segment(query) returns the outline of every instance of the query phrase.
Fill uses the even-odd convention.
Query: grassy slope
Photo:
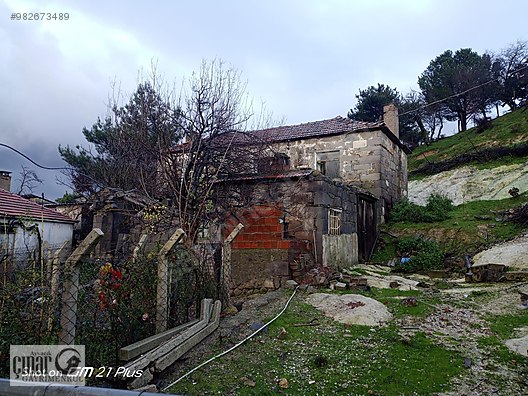
[[[445,251],[461,257],[468,253],[473,254],[494,244],[514,237],[525,230],[509,222],[500,221],[502,211],[506,211],[519,206],[528,200],[526,193],[515,199],[506,199],[494,201],[474,201],[455,207],[448,220],[435,223],[390,223],[384,226],[385,230],[397,236],[423,235],[434,239],[441,243]],[[528,142],[528,110],[521,109],[498,118],[492,121],[492,127],[480,133],[474,128],[440,140],[430,145],[416,148],[409,157],[409,171],[413,171],[427,164],[427,160],[432,163],[451,159],[468,152],[493,147],[506,147]],[[397,255],[392,238],[382,235],[382,248],[378,248],[371,261],[376,262],[386,262]],[[480,168],[491,168],[502,165],[514,163],[523,163],[527,161],[528,157],[515,158],[505,157],[490,162],[472,164]],[[414,175],[412,179],[422,179],[428,177],[423,175]]]
[[[510,198],[493,201],[475,201],[454,207],[449,218],[443,221],[434,223],[415,223],[411,222],[401,223],[389,223],[384,226],[385,230],[394,235],[401,236],[423,235],[434,239],[441,243],[444,251],[462,257],[466,254],[473,254],[496,243],[513,238],[523,232],[523,228],[508,221],[504,221],[501,212],[517,207],[528,200],[528,193],[524,193],[517,198]],[[382,263],[386,262],[397,255],[393,243],[393,239],[382,233],[382,239],[385,243],[384,247],[375,252],[372,261]]]
[[[286,313],[270,326],[269,331],[250,341],[228,355],[216,361],[169,390],[175,393],[190,395],[224,394],[259,395],[290,394],[319,395],[341,394],[346,395],[410,395],[419,389],[422,396],[449,389],[449,380],[463,370],[463,357],[456,351],[444,349],[423,333],[418,333],[407,342],[402,342],[396,323],[379,329],[363,326],[343,325],[324,316],[316,309],[296,299],[292,303]],[[397,318],[406,315],[425,316],[424,307],[404,307],[394,296],[399,295],[407,296],[407,292],[373,290],[374,297],[387,304]],[[288,389],[282,389],[276,384],[280,378],[288,379]],[[287,336],[284,340],[276,339],[280,328],[287,329]],[[296,325],[315,321],[316,325],[296,327]],[[254,386],[248,386],[244,378],[254,381]],[[218,346],[221,351],[227,346]],[[411,292],[414,296],[420,292]],[[432,371],[427,367],[436,367]]]
[[[419,321],[446,303],[444,294],[416,291],[382,290],[373,288],[370,292],[361,293],[384,303],[393,314],[396,320],[381,328],[341,324],[326,317],[319,311],[305,303],[299,295],[293,300],[287,311],[264,332],[227,355],[202,368],[170,389],[172,393],[190,395],[274,395],[278,394],[303,395],[374,395],[381,396],[404,395],[430,395],[452,389],[452,380],[471,381],[472,373],[464,368],[464,359],[470,352],[458,341],[447,336],[438,337],[434,332],[417,332],[407,340],[399,334],[399,320]],[[512,338],[515,328],[523,325],[528,318],[526,310],[517,315],[493,316],[486,317],[484,326],[491,326],[490,336],[477,339],[478,344],[485,350],[487,368],[500,371],[504,366],[522,376],[528,368],[528,359],[511,352],[502,344],[502,340]],[[492,294],[485,292],[471,294],[461,302],[462,307],[479,306]],[[401,297],[416,296],[418,304],[415,308],[401,304]],[[499,388],[503,388],[504,377],[496,376],[492,370],[487,377]],[[211,350],[211,355],[227,349],[228,345],[223,345],[220,340]],[[288,388],[280,388],[277,381],[282,378],[288,379]],[[277,339],[281,327],[287,330],[285,339]],[[473,339],[470,330],[466,338]],[[310,323],[314,326],[297,326]]]
[[[492,121],[492,127],[480,133],[474,128],[440,140],[429,145],[416,148],[409,157],[409,171],[415,170],[426,164],[427,161],[434,162],[440,161],[452,158],[465,153],[486,148],[504,146],[511,146],[516,144],[528,142],[528,110],[521,109],[498,118]],[[514,162],[524,162],[527,158],[521,159],[508,157],[488,165],[487,168],[491,167]]]

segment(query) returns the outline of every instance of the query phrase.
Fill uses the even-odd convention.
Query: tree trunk
[[[467,130],[467,114],[464,110],[459,113],[459,117],[460,125],[459,131],[462,132]]]
[[[425,127],[421,118],[416,116],[415,121],[420,130],[422,137],[422,138],[427,145],[429,142],[429,136],[427,131]]]

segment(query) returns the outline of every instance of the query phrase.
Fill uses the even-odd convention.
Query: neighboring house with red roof
[[[66,242],[71,243],[75,221],[64,215],[30,200],[0,188],[0,261],[5,262],[22,262],[30,257],[38,257],[40,253],[59,248]]]

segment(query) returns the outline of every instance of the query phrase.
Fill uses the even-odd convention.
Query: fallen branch
[[[319,323],[316,318],[315,318],[310,321],[311,322],[303,323],[298,323],[291,325],[294,327],[299,327],[314,326],[318,326],[319,324]]]

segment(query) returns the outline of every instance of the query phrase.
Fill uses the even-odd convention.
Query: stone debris
[[[256,382],[252,380],[247,377],[243,376],[245,377],[240,378],[240,379],[244,385],[250,387],[254,387],[256,386]]]
[[[285,287],[288,288],[294,288],[298,286],[298,283],[294,280],[287,280],[285,283]]]
[[[401,300],[401,304],[406,306],[413,307],[417,306],[418,305],[418,301],[416,297],[409,297],[407,298],[403,298],[405,299]]]
[[[505,280],[505,275],[508,269],[508,266],[500,264],[476,264],[471,267],[465,277],[466,282],[496,282]]]
[[[289,383],[287,379],[285,378],[281,378],[278,382],[279,387],[285,389],[289,387]]]
[[[283,327],[281,327],[278,332],[277,337],[277,339],[282,340],[286,339],[288,334],[285,328]]]
[[[519,338],[511,339],[505,341],[505,345],[511,350],[524,356],[528,357],[528,334],[524,336]]]
[[[380,326],[390,321],[393,317],[386,306],[380,302],[371,298],[360,295],[350,294],[340,295],[320,293],[315,293],[306,297],[307,302],[316,308],[324,312],[324,314],[344,324],[355,325]],[[352,302],[353,306],[349,305]]]
[[[438,333],[452,337],[455,339],[460,339],[466,336],[469,328],[471,328],[471,337],[482,337],[492,335],[486,323],[473,311],[468,309],[458,308],[447,305],[440,305],[432,314],[416,323],[418,329],[428,334]]]
[[[268,328],[264,323],[260,322],[255,322],[249,325],[250,329],[254,331],[257,331],[261,329],[262,333],[266,333],[268,332]]]

